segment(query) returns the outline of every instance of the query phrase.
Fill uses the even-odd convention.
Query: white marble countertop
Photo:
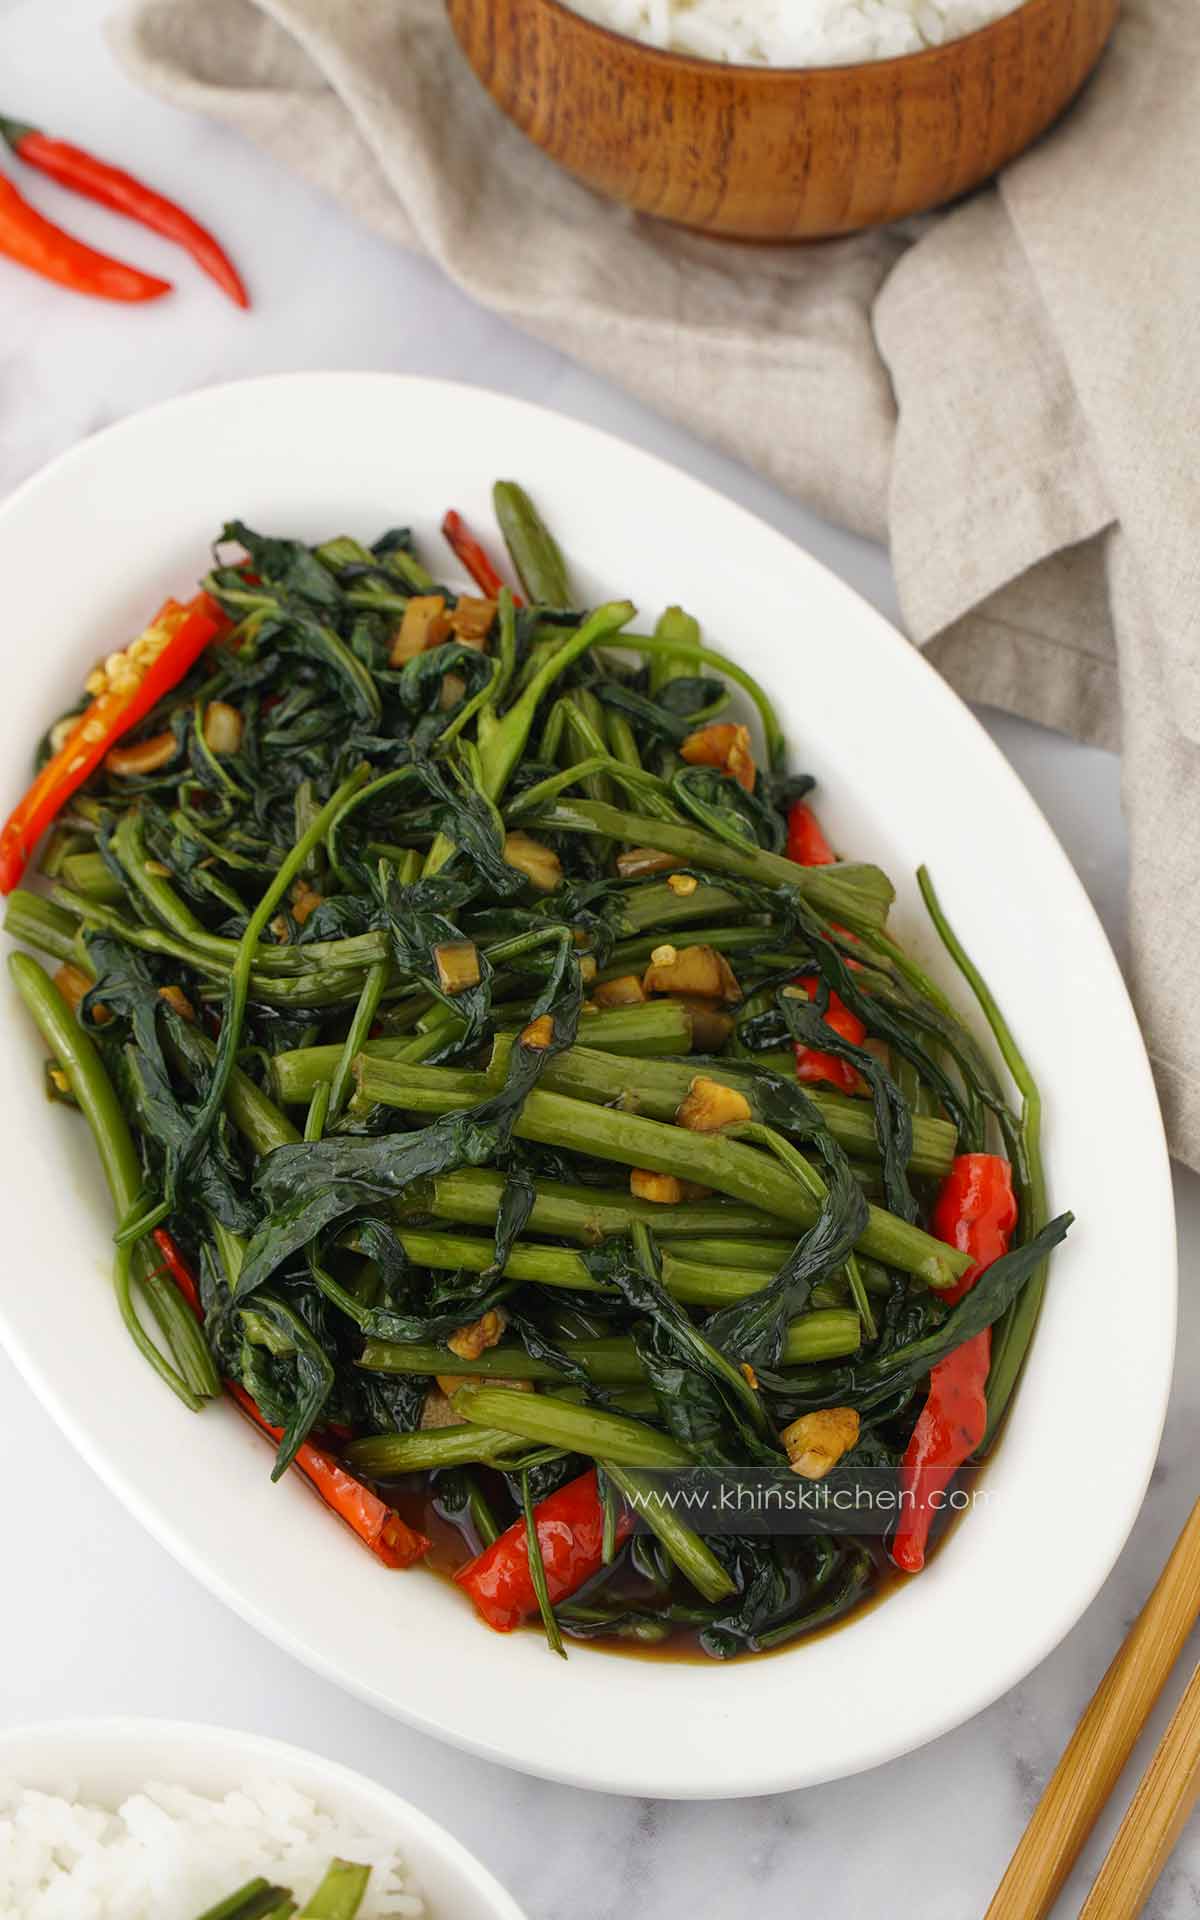
[[[602,1920],[632,1910],[640,1920],[716,1920],[752,1905],[761,1920],[816,1914],[829,1920],[968,1920],[982,1911],[1052,1763],[1160,1567],[1194,1497],[1200,1316],[1190,1297],[1200,1241],[1200,1180],[1177,1178],[1184,1298],[1175,1399],[1148,1501],[1115,1572],[1084,1620],[1037,1672],[984,1715],[919,1753],[851,1781],[748,1803],[675,1805],[594,1796],[522,1778],[439,1745],[346,1697],[258,1637],[180,1570],[96,1481],[0,1355],[0,1457],[6,1461],[3,1574],[0,1588],[0,1724],[88,1714],[148,1714],[229,1723],[302,1743],[375,1775],[440,1818],[493,1868],[537,1920]],[[249,318],[237,314],[166,247],[75,201],[66,217],[76,230],[150,267],[169,259],[180,293],[137,319],[69,296],[5,267],[0,275],[0,495],[66,446],[114,418],[194,386],[259,372],[301,368],[385,368],[467,379],[526,396],[606,427],[693,469],[804,544],[889,614],[896,606],[885,555],[822,523],[745,470],[474,307],[427,265],[388,249],[268,162],[216,128],[172,114],[129,90],[106,53],[99,30],[108,0],[0,0],[0,61],[4,111],[42,122],[141,168],[214,222],[248,272],[257,305]],[[1125,851],[1116,761],[1000,715],[982,716],[1057,828],[1121,954]],[[1200,1907],[1200,1830],[1192,1827],[1149,1907],[1153,1920],[1182,1920]],[[1058,1911],[1075,1913],[1115,1821],[1100,1827]],[[1165,1702],[1116,1799],[1122,1803],[1166,1717]],[[7,1273],[4,1285],[36,1284],[36,1276]]]

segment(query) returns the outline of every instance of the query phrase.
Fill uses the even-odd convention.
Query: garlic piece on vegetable
[[[455,995],[476,986],[481,978],[478,950],[471,941],[436,944],[433,950],[439,985],[444,993]]]
[[[632,1169],[630,1176],[630,1189],[633,1196],[661,1204],[676,1204],[708,1197],[711,1189],[670,1174],[663,1174],[644,1169]]]
[[[179,748],[174,732],[166,731],[128,747],[113,747],[105,757],[105,768],[115,776],[125,778],[141,776],[161,769],[173,760]],[[93,723],[85,724],[84,734]]]
[[[226,702],[213,700],[206,705],[204,720],[204,739],[211,752],[218,756],[235,754],[241,749],[244,727],[243,717],[238,710]]]
[[[705,1076],[697,1076],[691,1083],[688,1093],[677,1109],[675,1123],[688,1130],[705,1133],[718,1131],[727,1125],[744,1123],[752,1118],[750,1106],[743,1093]]]
[[[519,1040],[521,1045],[534,1051],[545,1051],[552,1044],[554,1037],[554,1023],[551,1014],[542,1014],[529,1023],[520,1033]]]
[[[291,894],[290,909],[292,917],[298,925],[302,926],[321,903],[323,896],[313,888],[307,880],[302,877],[294,883]]]
[[[645,1004],[648,998],[640,980],[636,975],[630,974],[596,985],[592,996],[597,1006],[607,1009]]]
[[[463,1326],[449,1336],[446,1343],[449,1349],[463,1359],[477,1360],[483,1352],[498,1345],[508,1320],[501,1309],[489,1309],[476,1321]]]
[[[650,964],[643,976],[643,986],[648,992],[693,994],[732,1003],[740,1002],[742,994],[736,978],[723,955],[710,946],[700,945],[678,949],[668,944],[653,950]]]
[[[675,1176],[642,1169],[632,1169],[630,1175],[630,1191],[636,1197],[660,1204],[675,1205],[683,1201],[684,1183]]]
[[[836,1407],[808,1413],[789,1425],[780,1436],[788,1456],[791,1471],[809,1480],[821,1480],[859,1439],[860,1419],[856,1410],[848,1407]]]
[[[456,638],[463,644],[483,650],[497,611],[497,603],[489,599],[471,596],[460,596],[455,607],[449,615],[449,623]]]
[[[558,855],[548,846],[523,832],[515,830],[506,835],[503,848],[503,857],[506,864],[520,872],[536,887],[545,892],[554,891],[562,881],[563,871]]]
[[[401,667],[421,653],[444,642],[451,633],[451,622],[446,613],[444,595],[417,595],[410,598],[393,639],[389,655],[389,667]]]

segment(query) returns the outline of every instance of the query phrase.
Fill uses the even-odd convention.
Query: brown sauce
[[[881,1540],[862,1541],[873,1557],[874,1575],[871,1587],[857,1603],[843,1615],[768,1652],[742,1655],[732,1662],[715,1659],[701,1647],[699,1629],[678,1625],[669,1638],[651,1645],[613,1635],[579,1639],[567,1633],[568,1648],[584,1647],[606,1655],[655,1662],[669,1661],[717,1667],[739,1663],[743,1659],[777,1658],[838,1632],[874,1611],[913,1577],[899,1571],[890,1560]],[[480,1547],[442,1511],[423,1478],[390,1485],[386,1497],[405,1522],[427,1536],[432,1544],[423,1564],[429,1572],[450,1586],[454,1573],[471,1559]],[[957,1533],[963,1514],[954,1512],[936,1529],[927,1556],[927,1564],[941,1552],[951,1533]],[[614,1590],[634,1604],[648,1599],[648,1590],[633,1573],[628,1582]],[[541,1624],[534,1618],[516,1631],[542,1633]],[[470,1608],[469,1598],[454,1588],[456,1603]]]

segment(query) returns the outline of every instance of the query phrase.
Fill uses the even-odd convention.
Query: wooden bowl
[[[555,0],[445,0],[453,29],[475,72],[499,106],[531,140],[590,187],[636,210],[712,234],[758,241],[797,241],[846,233],[933,208],[980,184],[1027,147],[1068,105],[1095,66],[1114,26],[1119,0],[1028,0],[1014,12],[960,40],[902,58],[842,67],[797,69],[723,64],[658,50],[594,24]]]

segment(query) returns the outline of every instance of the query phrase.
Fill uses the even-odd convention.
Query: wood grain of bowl
[[[983,182],[1021,152],[1063,112],[1093,70],[1115,25],[1120,0],[1028,0],[1014,12],[958,41],[901,58],[849,66],[804,69],[722,64],[655,49],[593,23],[555,0],[446,0],[448,16],[466,57],[495,102],[536,145],[593,189],[641,212],[715,235],[757,241],[800,241],[853,232],[941,205]]]

